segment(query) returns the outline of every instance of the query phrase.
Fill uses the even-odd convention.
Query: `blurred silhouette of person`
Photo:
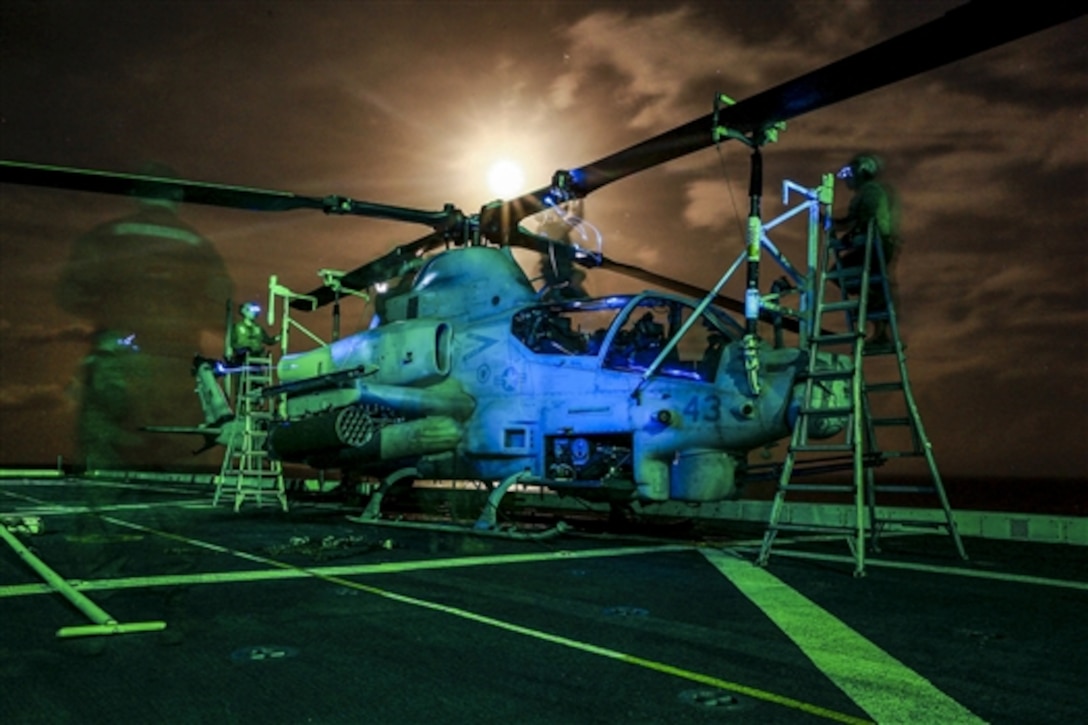
[[[223,261],[210,242],[175,215],[180,192],[168,184],[177,174],[161,164],[149,164],[140,171],[145,178],[136,186],[137,210],[129,216],[99,225],[75,241],[55,294],[62,309],[89,322],[96,331],[94,347],[81,366],[82,391],[77,423],[80,453],[89,468],[162,466],[190,461],[190,444],[180,437],[141,431],[143,426],[198,423],[201,416],[190,373],[194,353],[200,352],[203,332],[222,338],[225,317],[224,310],[233,286]]]
[[[832,220],[835,230],[839,232],[838,241],[840,245],[839,266],[844,269],[859,268],[864,264],[865,247],[871,225],[880,243],[884,258],[888,283],[894,299],[897,288],[893,272],[901,242],[899,235],[899,210],[897,196],[893,188],[880,179],[883,166],[881,159],[873,154],[863,153],[855,156],[837,174],[853,193],[845,216]],[[882,284],[877,280],[870,284],[868,311],[872,313],[887,312],[888,306]],[[883,319],[873,320],[874,330],[866,344],[876,346],[890,344],[888,321]],[[874,248],[869,271],[875,274],[879,272],[879,262]]]
[[[137,359],[139,352],[132,335],[125,335],[117,330],[105,329],[95,333],[92,351],[82,360],[80,373],[81,395],[81,414],[77,423],[77,441],[84,454],[87,467],[95,469],[121,469],[124,462],[120,451],[133,441],[134,434],[130,432],[133,407],[128,382],[139,367]]]
[[[266,357],[267,352],[266,346],[278,343],[280,337],[271,335],[258,323],[257,318],[261,311],[260,305],[255,302],[245,302],[239,306],[240,319],[231,327],[231,344],[232,356],[231,361],[236,364],[242,364],[247,357]]]

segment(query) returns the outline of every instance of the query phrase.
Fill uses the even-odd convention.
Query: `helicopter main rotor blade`
[[[71,168],[0,160],[0,182],[23,184],[53,188],[226,207],[259,211],[283,211],[302,208],[323,209],[323,201],[318,198],[300,196],[289,193],[144,175]]]
[[[401,276],[411,269],[424,254],[433,249],[446,243],[447,239],[443,232],[434,232],[416,240],[399,246],[384,255],[342,275],[334,285],[326,284],[311,291],[302,298],[293,300],[291,306],[297,309],[309,311],[333,302],[340,296],[339,290],[363,290],[392,278]]]
[[[276,212],[300,209],[314,209],[330,214],[352,215],[422,224],[442,231],[459,232],[463,221],[463,213],[449,205],[439,212],[358,201],[346,197],[333,195],[322,197],[306,196],[285,192],[145,175],[71,168],[11,161],[0,161],[0,182],[172,201],[178,203],[192,203],[253,211]]]
[[[499,243],[511,229],[501,221],[512,216],[520,220],[570,196],[582,197],[622,178],[709,147],[716,142],[715,129],[721,127],[757,136],[776,124],[954,62],[1084,15],[1086,8],[1076,3],[1038,3],[1026,11],[1014,5],[974,0],[926,24],[737,103],[725,107],[577,169],[556,174],[563,181],[504,203],[501,215],[496,209],[480,227],[488,238]]]

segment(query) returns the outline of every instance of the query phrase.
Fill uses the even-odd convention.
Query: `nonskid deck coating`
[[[752,544],[717,531],[712,544],[573,537],[524,542],[353,524],[338,509],[297,503],[287,515],[270,509],[211,509],[207,489],[97,486],[65,481],[0,483],[1,511],[42,515],[46,532],[19,538],[119,621],[165,620],[164,632],[58,640],[56,630],[87,621],[76,609],[46,587],[9,548],[0,557],[0,690],[10,722],[440,722],[610,723],[916,721],[925,708],[943,722],[1065,722],[1078,720],[1088,702],[1082,686],[1088,667],[1080,646],[1088,590],[1084,548],[967,540],[971,562],[955,560],[942,536],[889,539],[865,578],[855,579],[843,542],[777,545],[769,569],[751,568]]]

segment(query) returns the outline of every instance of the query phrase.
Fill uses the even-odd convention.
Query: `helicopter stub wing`
[[[227,445],[223,435],[226,429],[221,427],[177,426],[145,426],[140,429],[152,433],[191,435],[200,435],[204,440],[203,446],[193,451],[193,455],[197,455],[218,445]]]

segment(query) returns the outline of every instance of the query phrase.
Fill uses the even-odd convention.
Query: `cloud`
[[[701,80],[710,78],[723,88],[754,90],[766,83],[770,70],[802,63],[805,55],[789,43],[774,43],[756,48],[737,35],[708,22],[690,6],[685,5],[663,13],[639,15],[610,11],[589,14],[566,29],[566,71],[552,82],[551,100],[559,110],[573,105],[579,92],[585,90],[593,71],[604,70],[618,75],[623,80],[614,90],[614,99],[623,111],[627,126],[637,129],[654,129],[709,109],[709,100],[704,98],[696,107],[687,99],[687,92]]]
[[[14,324],[7,320],[1,320],[0,325],[0,332],[14,341],[29,343],[78,342],[83,343],[92,340],[93,330],[91,326],[81,323],[75,323],[51,329],[38,324],[30,323],[22,323]]]
[[[718,229],[724,226],[727,218],[723,212],[731,191],[725,181],[711,180],[698,180],[685,184],[685,199],[686,203],[683,213],[683,218],[686,224],[695,229]]]
[[[21,384],[17,383],[0,386],[0,411],[9,412],[39,411],[59,411],[71,409],[74,405],[64,386],[56,384]]]
[[[932,384],[948,377],[969,373],[990,375],[1000,386],[1026,382],[1047,370],[1065,371],[1078,366],[1085,372],[1083,338],[1069,331],[1088,328],[1088,310],[1084,310],[1076,285],[1055,285],[1049,270],[1043,263],[1009,264],[1006,259],[949,252],[928,254],[923,268],[915,259],[899,270],[899,280],[909,280],[910,287],[904,290],[901,313],[915,352],[925,376]]]
[[[776,3],[770,6],[782,14],[769,23],[765,15],[749,12],[746,7],[685,4],[663,12],[642,14],[602,10],[586,15],[562,31],[568,44],[564,54],[566,70],[551,82],[551,101],[558,109],[574,106],[580,93],[586,93],[601,73],[617,75],[620,81],[612,90],[612,102],[620,107],[626,127],[642,130],[659,128],[710,110],[710,94],[703,89],[722,91],[739,100],[858,50],[879,39],[882,31],[872,0],[848,0],[831,7],[821,2]]]
[[[792,5],[789,12],[793,16],[794,26],[804,32],[821,47],[841,49],[842,55],[875,42],[879,40],[880,29],[874,11],[872,0],[841,0],[833,5],[823,3],[799,2]]]

